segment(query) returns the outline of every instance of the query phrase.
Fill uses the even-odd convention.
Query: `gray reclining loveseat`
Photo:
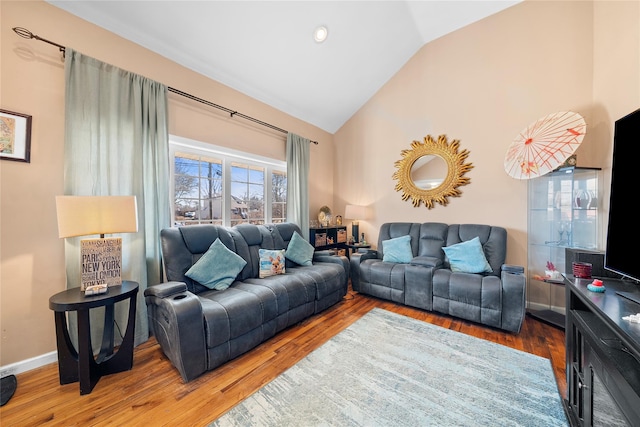
[[[250,350],[280,331],[339,302],[347,292],[349,268],[348,258],[310,252],[309,265],[300,265],[286,258],[284,273],[260,278],[260,249],[289,249],[295,231],[300,234],[299,226],[289,223],[261,225],[241,224],[231,228],[212,225],[195,225],[161,230],[163,260],[167,282],[149,287],[145,291],[150,327],[165,354],[187,382]],[[185,275],[218,239],[227,248],[247,262],[241,271],[229,279],[230,286],[222,290],[211,289]],[[239,260],[236,256],[223,249],[226,259],[220,263],[214,256],[211,269],[220,268]]]
[[[506,256],[507,232],[501,227],[475,224],[411,223],[385,223],[380,228],[377,250],[351,254],[351,280],[354,291],[430,311],[438,312],[519,334],[525,314],[525,279],[523,267],[504,264]],[[474,270],[464,266],[468,255],[484,256],[488,265]],[[385,249],[393,255],[398,251],[389,242],[408,244],[406,257],[400,260],[385,256]],[[455,260],[445,255],[445,250],[449,250]],[[472,243],[476,243],[475,252],[470,248]]]

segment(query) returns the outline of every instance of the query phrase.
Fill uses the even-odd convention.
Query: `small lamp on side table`
[[[345,218],[352,219],[352,235],[355,243],[359,243],[359,220],[366,220],[368,217],[368,212],[366,206],[354,205],[347,205],[345,209]]]
[[[106,292],[108,286],[116,286],[122,283],[121,275],[122,263],[122,238],[104,238],[105,234],[138,232],[138,226],[136,196],[56,196],[57,213],[59,237],[63,238],[99,234],[101,238],[81,240],[81,290],[87,295]]]

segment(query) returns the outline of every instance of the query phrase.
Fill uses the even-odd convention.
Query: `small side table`
[[[132,281],[123,281],[121,286],[108,287],[108,293],[97,295],[85,296],[79,287],[66,290],[52,296],[49,300],[49,308],[54,311],[58,354],[59,376],[61,385],[79,381],[81,395],[90,394],[101,376],[132,369],[133,363],[134,335],[135,324],[136,300],[139,284]],[[114,303],[129,299],[129,310],[126,331],[118,351],[114,354]],[[98,307],[105,307],[104,329],[100,352],[94,359],[92,347],[89,310]],[[66,316],[66,312],[77,311],[78,350],[76,351],[70,339]]]
[[[346,244],[347,248],[351,249],[351,253],[355,253],[356,252],[360,249],[366,249],[371,248],[371,245],[369,244]],[[348,254],[349,256],[349,251]]]

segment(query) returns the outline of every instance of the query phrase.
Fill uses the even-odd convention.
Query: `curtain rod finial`
[[[21,37],[29,39],[34,38],[34,35],[30,31],[25,28],[21,27],[14,27],[12,28],[15,33]]]

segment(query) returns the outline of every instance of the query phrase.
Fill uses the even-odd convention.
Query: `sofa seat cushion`
[[[315,284],[310,281],[306,281],[293,271],[293,269],[288,269],[286,274],[270,276],[262,279],[248,279],[243,282],[246,285],[250,285],[257,288],[260,287],[268,289],[278,296],[277,301],[277,315],[282,314],[293,308],[313,301],[315,297],[316,291]]]
[[[381,298],[404,303],[405,277],[405,271],[408,264],[392,263],[383,261],[379,259],[369,259],[362,262],[360,274],[361,290],[365,293]]]
[[[259,292],[271,292],[277,296],[276,317],[268,322],[271,322],[265,325],[265,333],[270,333],[274,334],[296,323],[313,314],[315,289],[314,283],[307,283],[289,272],[286,274],[271,276],[261,279],[248,279],[237,285],[240,288],[244,288],[250,291]]]
[[[433,309],[446,314],[484,324],[497,327],[501,327],[502,295],[500,278],[493,276],[485,276],[480,274],[454,273],[447,269],[439,269],[434,272],[433,279]]]
[[[210,347],[206,349],[207,358],[207,370],[214,369],[229,360],[239,356],[249,351],[257,346],[265,340],[270,338],[276,334],[267,332],[266,325],[262,325],[241,336],[222,343],[214,347]]]
[[[345,269],[341,264],[325,262],[315,262],[314,265],[289,268],[287,271],[298,276],[303,283],[313,283],[315,287],[315,292],[312,296],[312,300],[321,300],[337,291],[346,291],[345,286],[347,282],[347,274]]]
[[[215,346],[243,335],[278,317],[278,294],[271,289],[264,287],[247,286],[239,282],[235,282],[231,287],[223,291],[209,291],[199,294],[203,312],[205,326],[206,344],[208,348]]]

